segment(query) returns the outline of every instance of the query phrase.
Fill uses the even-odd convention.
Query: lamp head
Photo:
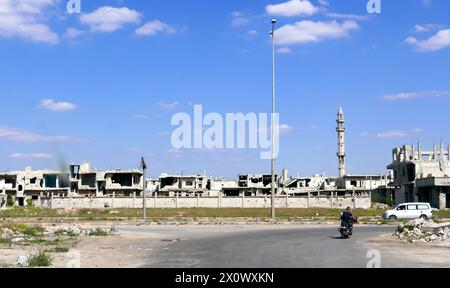
[[[276,24],[277,22],[277,20],[276,19],[272,19],[272,24]]]

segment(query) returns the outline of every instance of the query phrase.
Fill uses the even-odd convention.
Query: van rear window
[[[427,205],[418,205],[418,210],[429,210],[429,206]]]

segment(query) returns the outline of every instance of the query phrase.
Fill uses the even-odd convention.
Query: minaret
[[[341,106],[339,108],[337,118],[337,126],[336,130],[338,134],[338,150],[337,154],[339,161],[339,177],[341,178],[345,176],[346,175],[345,162],[346,153],[345,152],[345,131],[344,122],[345,124],[344,113]]]

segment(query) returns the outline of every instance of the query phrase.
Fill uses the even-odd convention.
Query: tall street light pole
[[[141,167],[143,174],[143,189],[142,193],[143,207],[143,220],[145,221],[147,218],[147,214],[146,199],[147,197],[146,192],[147,192],[146,174],[147,166],[145,162],[144,157],[142,157],[141,160]]]
[[[272,38],[272,105],[271,138],[272,148],[271,155],[272,153],[271,160],[271,172],[272,176],[271,187],[271,214],[272,220],[276,220],[276,201],[275,192],[276,194],[275,187],[275,165],[274,142],[274,135],[275,129],[274,125],[275,115],[275,106],[276,102],[275,100],[276,92],[275,87],[276,89],[275,82],[275,29],[276,19],[272,19],[272,30],[271,34]]]

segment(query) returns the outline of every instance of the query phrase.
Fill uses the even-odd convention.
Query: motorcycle
[[[353,227],[358,221],[358,220],[357,216],[354,216],[350,221],[349,223],[343,222],[341,222],[341,226],[340,226],[339,230],[342,239],[349,239],[353,234]]]

